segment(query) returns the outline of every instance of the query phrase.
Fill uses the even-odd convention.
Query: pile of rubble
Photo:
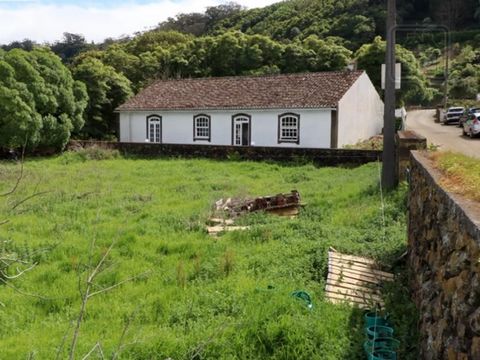
[[[299,192],[293,189],[289,194],[281,194],[270,196],[259,197],[252,199],[235,199],[229,198],[225,200],[221,199],[215,203],[216,213],[223,212],[227,214],[229,218],[234,218],[250,212],[261,211],[273,212],[283,216],[286,212],[277,211],[280,209],[291,209],[297,216],[299,206],[301,206],[301,200]]]
[[[249,226],[234,226],[235,219],[247,213],[260,211],[264,211],[281,216],[285,216],[294,217],[298,215],[300,206],[302,206],[299,192],[293,189],[290,193],[259,197],[252,199],[235,199],[231,198],[218,200],[215,204],[214,211],[215,215],[210,220],[211,226],[207,227],[208,232],[214,235],[220,232],[238,230],[246,230]]]

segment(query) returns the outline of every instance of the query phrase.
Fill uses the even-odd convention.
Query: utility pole
[[[395,59],[395,48],[396,38],[395,34],[396,18],[396,5],[395,0],[388,0],[387,11],[386,34],[385,88],[384,111],[384,144],[382,162],[383,162],[382,173],[382,185],[384,189],[389,190],[394,189],[396,185],[395,152]]]

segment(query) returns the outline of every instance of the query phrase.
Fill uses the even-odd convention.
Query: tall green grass
[[[333,305],[324,300],[324,281],[327,270],[327,251],[330,246],[346,253],[369,256],[388,263],[405,249],[405,189],[388,195],[386,201],[386,233],[383,228],[376,163],[352,169],[332,168],[317,168],[312,165],[292,166],[255,162],[195,160],[164,160],[116,159],[96,161],[70,153],[56,158],[31,160],[26,163],[25,177],[16,193],[0,206],[0,219],[9,218],[11,223],[0,227],[0,240],[31,250],[38,267],[12,283],[24,292],[41,295],[44,299],[22,295],[8,287],[0,286],[0,299],[6,306],[0,309],[0,359],[25,359],[31,352],[35,359],[54,359],[65,334],[68,341],[59,358],[66,358],[72,330],[71,322],[76,319],[80,306],[78,274],[83,274],[88,263],[91,241],[96,238],[93,260],[98,260],[111,243],[115,242],[108,270],[98,278],[98,286],[107,287],[130,276],[150,270],[150,275],[125,284],[114,290],[91,299],[80,332],[77,355],[85,354],[99,341],[108,356],[116,349],[125,323],[129,323],[121,359],[363,359],[361,313],[347,306]],[[296,220],[258,214],[250,215],[241,221],[252,226],[249,231],[228,233],[216,238],[209,237],[203,229],[213,203],[220,198],[275,194],[298,189],[307,205]],[[0,193],[14,183],[16,166],[3,162],[0,166]],[[311,311],[289,294],[296,290],[306,290],[313,296],[314,307]],[[11,205],[34,191],[49,191],[11,211]]]

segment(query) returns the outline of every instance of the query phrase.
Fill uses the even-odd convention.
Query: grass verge
[[[435,167],[444,175],[441,181],[442,185],[446,187],[450,191],[464,196],[477,201],[480,201],[480,160],[472,157],[457,153],[449,152],[432,152],[429,156],[433,161]]]

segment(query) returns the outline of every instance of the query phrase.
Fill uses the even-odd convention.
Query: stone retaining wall
[[[410,207],[408,235],[409,241],[409,264],[412,274],[412,287],[414,299],[421,316],[419,326],[421,336],[420,341],[420,359],[436,360],[447,359],[480,359],[480,205],[444,190],[438,183],[441,175],[421,152],[413,151],[411,157],[411,178],[409,200]]]
[[[104,142],[94,141],[73,141],[69,144],[69,148],[74,148],[79,146],[86,147],[95,145],[119,150],[123,153],[152,157],[162,156],[199,157],[218,159],[261,160],[269,160],[283,162],[308,160],[306,161],[312,161],[318,165],[323,166],[331,166],[349,164],[359,165],[379,160],[381,160],[381,151],[371,150],[329,149],[295,148],[263,147],[242,147],[226,146],[194,145],[164,144]]]

